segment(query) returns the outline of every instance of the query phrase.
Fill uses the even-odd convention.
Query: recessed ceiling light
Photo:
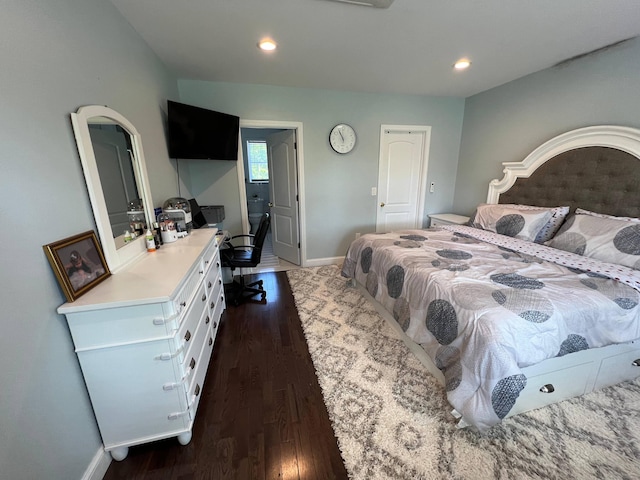
[[[454,68],[457,70],[463,70],[468,68],[471,64],[471,63],[468,59],[464,58],[459,60],[454,64]]]
[[[276,49],[277,48],[277,44],[273,40],[269,39],[262,39],[258,44],[258,46],[261,50],[266,51],[272,51]]]

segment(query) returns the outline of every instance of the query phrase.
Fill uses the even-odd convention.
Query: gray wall
[[[244,120],[270,120],[303,122],[303,130],[307,233],[307,258],[311,260],[344,255],[356,232],[375,231],[377,198],[371,196],[371,187],[377,186],[380,132],[380,124],[432,125],[428,172],[428,182],[436,182],[436,192],[427,196],[425,213],[451,211],[464,105],[464,99],[458,98],[399,95],[382,95],[324,90],[179,80],[180,98],[182,102],[237,115]],[[181,169],[184,162],[191,168],[187,192],[203,204],[225,204],[225,227],[239,224],[239,203],[236,168],[231,162],[180,161]],[[350,123],[356,130],[358,137],[356,148],[349,154],[341,156],[333,152],[328,143],[329,130],[338,122]]]
[[[44,245],[95,227],[71,126],[69,114],[84,104],[105,104],[124,114],[141,132],[149,166],[154,196],[165,197],[176,193],[175,170],[167,158],[162,107],[167,97],[176,95],[177,83],[110,2],[102,0],[7,0],[2,2],[0,54],[0,90],[2,98],[0,116],[1,174],[0,238],[3,251],[0,255],[1,303],[0,326],[0,477],[8,479],[79,479],[101,446],[101,441],[65,320],[55,312],[64,298],[42,249]]]
[[[564,132],[585,126],[611,124],[640,127],[640,37],[611,49],[578,59],[570,63],[541,71],[466,99],[461,148],[455,194],[454,212],[469,215],[477,204],[485,201],[489,180],[502,177],[502,161],[520,161],[539,145]]]

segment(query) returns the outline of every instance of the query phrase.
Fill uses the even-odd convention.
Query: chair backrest
[[[260,263],[262,249],[270,224],[270,214],[265,212],[262,216],[254,238],[254,246],[253,246],[251,259],[253,263],[257,264]]]

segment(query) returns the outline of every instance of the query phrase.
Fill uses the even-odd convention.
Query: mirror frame
[[[112,273],[116,272],[146,252],[146,245],[144,236],[139,236],[131,242],[117,247],[117,240],[114,236],[110,222],[106,203],[98,170],[89,128],[90,119],[96,117],[105,117],[116,122],[130,135],[132,147],[132,160],[139,194],[143,204],[147,225],[151,227],[154,217],[154,211],[142,145],[141,136],[132,123],[119,113],[108,107],[100,105],[87,105],[79,108],[76,113],[71,114],[73,129],[97,228],[105,258]]]

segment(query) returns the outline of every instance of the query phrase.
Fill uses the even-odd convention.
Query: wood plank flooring
[[[207,374],[190,444],[182,447],[174,438],[130,448],[128,457],[124,461],[111,463],[104,480],[126,480],[283,479],[348,479],[329,420],[285,272],[276,272],[246,276],[250,280],[263,279],[268,303],[248,303],[235,307],[229,304],[222,318],[211,362]]]

